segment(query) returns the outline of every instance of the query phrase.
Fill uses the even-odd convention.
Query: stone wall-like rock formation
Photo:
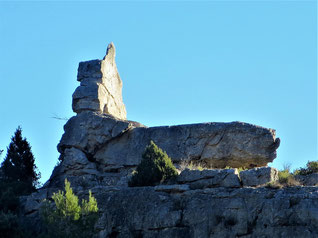
[[[222,123],[205,123],[173,126],[147,127],[137,122],[126,120],[126,112],[121,95],[122,83],[117,72],[115,61],[115,47],[111,44],[104,59],[79,63],[78,79],[81,83],[73,95],[73,109],[77,114],[68,121],[64,127],[65,132],[58,146],[58,150],[61,154],[61,163],[54,170],[49,180],[41,189],[29,196],[22,198],[21,214],[34,225],[29,225],[37,233],[40,229],[39,209],[42,200],[50,198],[53,192],[64,188],[64,179],[68,178],[75,193],[81,197],[88,196],[87,192],[89,188],[97,200],[100,217],[95,227],[95,237],[115,237],[120,238],[133,237],[168,237],[200,238],[213,237],[243,237],[247,238],[258,237],[318,237],[318,187],[299,187],[276,189],[267,187],[268,183],[278,181],[278,170],[268,167],[256,168],[266,165],[275,159],[280,140],[275,137],[275,130],[240,122]],[[128,181],[133,170],[141,160],[141,154],[151,139],[166,152],[177,166],[184,161],[188,162],[195,161],[219,169],[199,170],[183,170],[175,181],[168,185],[134,188],[128,187]],[[312,186],[314,177],[307,176],[302,179]],[[251,168],[239,173],[238,167]],[[222,169],[227,166],[235,169]]]
[[[62,161],[60,173],[56,170],[54,175],[60,177],[67,174],[95,175],[101,180],[105,177],[107,172],[127,170],[138,165],[145,147],[152,140],[170,156],[175,164],[185,161],[196,161],[213,168],[236,167],[244,167],[248,168],[265,166],[276,158],[276,151],[280,141],[275,134],[275,130],[240,122],[222,123],[207,123],[171,126],[152,127],[148,128],[140,123],[126,120],[126,111],[122,99],[122,82],[118,74],[115,59],[115,46],[111,43],[107,49],[107,54],[103,60],[94,60],[80,63],[78,70],[78,80],[82,83],[75,91],[73,95],[73,110],[78,113],[68,121],[64,128],[65,132],[58,146]],[[89,168],[96,168],[93,173]],[[81,154],[75,158],[75,154]]]

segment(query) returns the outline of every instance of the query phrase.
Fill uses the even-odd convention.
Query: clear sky
[[[16,128],[21,125],[24,135],[30,143],[44,182],[48,179],[59,156],[56,147],[62,135],[65,121],[53,119],[55,115],[61,117],[72,117],[71,102],[72,93],[79,84],[76,80],[78,62],[104,57],[108,43],[113,41],[117,50],[117,64],[123,83],[123,98],[126,105],[128,119],[138,121],[148,126],[183,124],[187,123],[243,121],[275,129],[282,142],[273,166],[281,169],[284,163],[291,163],[293,169],[305,165],[308,160],[317,160],[317,1],[296,1],[235,1],[189,2],[61,2],[0,2],[0,149],[6,149]]]

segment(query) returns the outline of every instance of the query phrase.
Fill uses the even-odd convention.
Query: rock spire
[[[79,113],[86,111],[93,111],[95,112],[109,114],[119,119],[126,120],[126,111],[122,96],[122,82],[117,69],[115,58],[116,53],[114,44],[110,43],[107,48],[107,52],[103,60],[93,60],[79,63],[77,79],[80,83],[80,86],[75,91],[73,95],[73,100],[72,107],[74,112]]]

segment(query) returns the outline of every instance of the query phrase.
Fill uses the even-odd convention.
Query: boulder
[[[112,43],[108,45],[106,55],[103,60],[93,60],[79,63],[77,80],[81,82],[81,84],[75,91],[73,95],[73,100],[72,107],[74,112],[79,113],[83,111],[92,111],[109,114],[119,119],[126,119],[126,111],[122,96],[122,82],[118,72],[115,60],[115,47]]]
[[[119,136],[132,128],[137,126],[141,126],[140,124],[129,121],[123,120],[118,120],[110,115],[104,114],[100,114],[96,112],[89,111],[85,111],[75,116],[68,120],[64,127],[64,133],[60,142],[58,146],[58,151],[62,154],[64,154],[64,150],[67,148],[73,147],[78,149],[87,154],[90,160],[95,153],[95,151],[99,149],[113,139]]]
[[[193,161],[200,162],[209,167],[218,168],[223,168],[227,166],[234,167],[245,167],[249,168],[254,167],[265,166],[276,158],[276,150],[279,145],[279,139],[275,139],[275,131],[246,123],[236,122],[230,123],[206,123],[172,126],[152,127],[148,128],[144,127],[133,128],[125,133],[106,144],[98,150],[94,156],[95,160],[102,164],[120,165],[129,166],[137,166],[140,162],[142,153],[151,140],[152,140],[167,153],[174,163],[188,162]]]
[[[278,180],[278,170],[274,168],[270,167],[262,167],[258,168],[255,168],[247,170],[241,171],[240,174],[239,173],[243,186],[248,186],[253,187],[265,185],[270,182],[273,182]]]
[[[191,189],[200,189],[214,187],[241,187],[237,169],[223,169],[201,170],[203,171],[197,170],[192,170],[186,169],[181,172],[177,179],[178,183],[185,184],[189,184]]]
[[[295,178],[298,182],[299,181],[302,185],[307,186],[318,186],[318,173],[312,173],[314,174],[302,175],[296,175]]]

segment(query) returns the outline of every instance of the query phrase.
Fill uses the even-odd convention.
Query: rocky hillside
[[[87,196],[86,192],[90,189],[98,202],[100,217],[95,227],[97,237],[318,237],[318,187],[297,187],[278,189],[268,187],[268,183],[278,180],[278,170],[266,166],[275,159],[280,140],[275,135],[275,130],[241,122],[221,123],[206,123],[185,125],[154,127],[146,127],[140,123],[127,120],[125,107],[122,98],[122,82],[118,73],[115,61],[115,47],[111,43],[103,60],[95,60],[79,63],[78,78],[80,85],[73,94],[73,109],[77,114],[68,121],[64,127],[65,132],[58,146],[61,163],[54,170],[48,182],[37,192],[22,199],[23,215],[32,223],[40,224],[38,213],[42,200],[51,197],[52,193],[63,188],[65,177],[69,180],[74,190],[80,197]],[[146,146],[152,140],[167,153],[177,168],[181,170],[182,164],[199,163],[210,169],[202,170],[183,170],[175,181],[167,184],[150,187],[127,187],[132,172],[141,161],[141,156]],[[249,169],[239,172],[237,168],[242,167]],[[40,225],[33,228],[40,231]]]

